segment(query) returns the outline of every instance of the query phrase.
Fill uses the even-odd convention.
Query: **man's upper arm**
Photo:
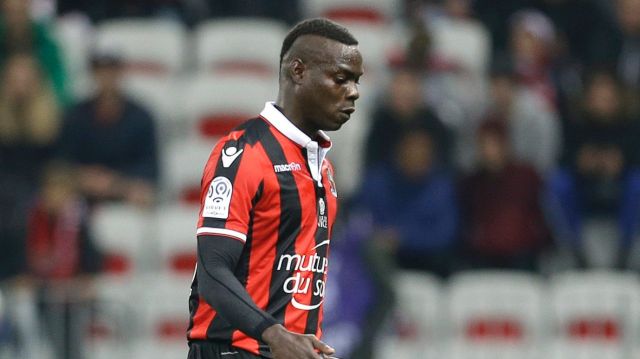
[[[233,238],[242,242],[246,242],[251,211],[262,190],[262,178],[259,152],[241,140],[231,138],[222,141],[215,147],[205,168],[201,185],[200,210],[197,233],[198,236],[224,236]]]

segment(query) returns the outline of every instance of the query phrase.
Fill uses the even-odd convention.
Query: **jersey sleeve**
[[[262,191],[262,175],[259,152],[251,146],[245,143],[237,133],[232,133],[230,136],[220,141],[213,150],[205,168],[201,182],[200,209],[197,232],[198,236],[226,236],[246,243],[251,211]]]

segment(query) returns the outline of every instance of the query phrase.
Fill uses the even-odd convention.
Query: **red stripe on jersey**
[[[206,339],[206,333],[209,325],[217,315],[217,312],[206,302],[202,296],[199,296],[199,302],[198,307],[193,319],[193,327],[189,334],[189,339]]]
[[[259,354],[259,344],[257,340],[249,337],[241,331],[237,330],[233,332],[232,339],[233,346],[250,352],[255,354]]]

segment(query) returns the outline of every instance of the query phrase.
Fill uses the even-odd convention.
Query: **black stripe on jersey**
[[[243,153],[239,154],[237,158],[233,161],[229,167],[224,167],[223,162],[223,154],[226,149],[231,147],[235,147],[237,151],[244,150],[246,144],[253,145],[258,141],[261,135],[259,129],[254,125],[257,123],[263,122],[261,119],[257,118],[248,121],[238,127],[238,129],[245,129],[245,132],[236,140],[231,140],[226,142],[223,148],[214,173],[213,179],[220,176],[226,177],[234,185],[237,172],[239,168],[242,159]],[[226,224],[226,219],[203,217],[203,226],[213,228],[224,228]]]
[[[317,182],[315,183],[316,201],[316,215],[319,221],[321,216],[328,218],[328,207],[326,195],[326,190],[323,186],[321,188]],[[318,326],[320,307],[308,312],[306,327],[305,330],[305,334],[316,334]],[[315,234],[315,243],[317,245],[329,239],[328,228],[318,225]],[[328,250],[328,244],[317,247],[317,255],[322,258],[327,258]],[[323,279],[325,273],[313,273],[313,283],[317,283]],[[316,305],[320,303],[323,297],[312,295],[311,306]],[[318,201],[323,201],[324,205],[320,206]],[[320,213],[322,208],[324,213]]]
[[[295,255],[295,242],[301,230],[302,213],[299,192],[292,172],[284,171],[276,173],[277,178],[280,188],[280,222],[278,232],[278,240],[276,246],[276,259],[273,265],[270,292],[270,301],[267,308],[267,312],[271,313],[279,322],[284,322],[284,318],[286,306],[291,300],[291,294],[284,294],[282,290],[284,283],[293,273],[278,269],[279,258],[285,254]],[[266,122],[262,125],[268,128],[261,140],[266,153],[273,165],[278,165],[288,163],[283,148],[274,135],[270,131]]]
[[[251,210],[249,218],[247,238],[246,242],[243,249],[243,252],[237,265],[234,273],[241,283],[246,287],[249,270],[250,258],[253,236],[254,209],[257,203],[262,196],[264,186],[264,182],[261,182],[256,193],[253,198],[251,204]]]

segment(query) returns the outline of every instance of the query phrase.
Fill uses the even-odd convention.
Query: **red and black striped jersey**
[[[324,157],[332,145],[329,138],[320,130],[316,139],[310,138],[292,124],[272,103],[267,103],[259,117],[251,119],[222,139],[214,148],[203,172],[200,214],[196,234],[214,240],[218,236],[230,237],[244,243],[241,257],[233,273],[243,285],[257,306],[274,317],[290,331],[321,336],[322,315],[331,233],[337,210],[337,196],[331,163]],[[189,340],[205,340],[230,341],[233,346],[257,354],[267,354],[268,350],[265,344],[235,329],[199,293],[196,275],[189,300],[191,317],[188,335]]]

